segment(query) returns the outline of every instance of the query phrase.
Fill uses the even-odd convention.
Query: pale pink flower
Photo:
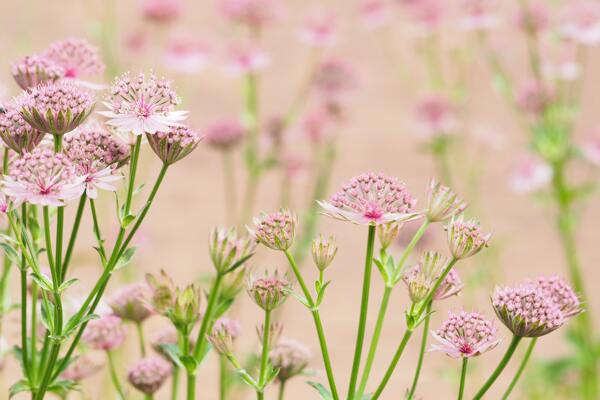
[[[179,18],[183,14],[185,5],[183,0],[142,0],[141,5],[141,13],[143,17],[150,21],[157,23],[169,23]]]
[[[281,209],[280,211],[269,214],[263,214],[253,219],[254,228],[247,227],[249,234],[262,244],[274,250],[287,251],[293,243],[295,237],[298,220],[296,215],[289,210],[285,209]]]
[[[473,256],[480,252],[483,248],[487,247],[492,235],[491,233],[485,234],[481,231],[479,224],[476,220],[465,220],[461,214],[459,217],[453,216],[446,228],[448,244],[452,255],[455,259],[462,259]]]
[[[191,153],[197,146],[203,137],[196,131],[186,126],[178,126],[171,128],[166,132],[158,131],[153,134],[147,134],[148,143],[154,152],[165,164],[170,165],[182,159]]]
[[[517,103],[522,110],[533,117],[539,117],[552,103],[555,99],[556,95],[554,88],[546,83],[535,80],[532,80],[527,82],[519,88],[516,99]]]
[[[27,56],[18,62],[12,64],[11,71],[13,77],[19,86],[25,91],[42,83],[53,82],[65,76],[65,71],[62,67],[46,57],[38,55],[30,55],[32,56]]]
[[[6,146],[19,154],[31,151],[38,146],[46,134],[35,129],[28,123],[23,118],[16,104],[10,103],[4,107],[4,112],[0,114],[0,137]]]
[[[281,338],[275,346],[269,351],[269,360],[272,366],[280,371],[277,376],[278,381],[284,382],[293,377],[302,374],[308,365],[311,357],[311,352],[305,345],[296,340],[287,338]]]
[[[279,19],[283,14],[283,6],[280,0],[217,0],[218,9],[224,17],[233,22],[245,25],[255,30],[259,30]]]
[[[442,273],[447,264],[447,260],[438,253],[432,252],[425,252],[418,263],[409,269],[403,274],[402,278],[409,290],[409,295],[415,304],[425,299]],[[441,283],[437,289],[433,296],[433,300],[439,301],[459,294],[464,286],[456,269],[452,268]]]
[[[560,33],[565,39],[570,40],[583,45],[595,45],[600,44],[600,5],[597,1],[583,0],[570,2],[566,5],[562,19],[559,28]]]
[[[101,350],[111,350],[121,345],[125,339],[126,333],[126,328],[122,321],[118,316],[112,315],[106,315],[96,319],[90,320],[85,329],[82,336],[82,341],[90,346],[91,348]]]
[[[60,81],[53,83],[47,83],[34,87],[28,92],[23,94],[17,101],[20,107],[21,114],[26,121],[37,130],[55,135],[61,135],[73,130],[82,123],[91,113],[95,104],[95,99],[91,92],[76,85],[69,81]]]
[[[498,25],[499,19],[495,12],[496,0],[463,0],[460,9],[461,15],[458,23],[460,28],[466,31],[481,31],[493,29]]]
[[[143,30],[139,30],[128,33],[124,36],[123,41],[124,47],[132,54],[140,54],[144,52],[147,48],[149,43],[149,35]]]
[[[280,158],[281,166],[282,170],[286,177],[292,182],[300,180],[304,178],[309,174],[310,168],[310,164],[305,157],[290,151],[284,151]]]
[[[547,6],[543,3],[539,2],[529,3],[527,7],[525,8],[520,7],[516,16],[516,23],[519,28],[525,32],[530,32],[536,34],[538,34],[548,28],[550,24],[550,18]]]
[[[579,298],[569,283],[559,276],[553,275],[548,277],[542,276],[537,278],[534,282],[545,294],[551,298],[554,303],[558,305],[565,318],[570,318],[582,312],[582,306]]]
[[[323,143],[333,136],[333,124],[334,122],[329,112],[321,108],[317,108],[307,113],[301,122],[301,128],[305,137],[307,137],[310,142],[315,143]]]
[[[291,293],[292,285],[287,276],[278,274],[277,270],[271,275],[256,276],[252,273],[249,277],[247,285],[247,292],[251,299],[260,307],[266,311],[272,311],[284,302],[289,294]]]
[[[175,106],[180,102],[175,91],[171,89],[170,82],[164,79],[160,79],[154,75],[147,76],[141,72],[133,78],[129,73],[125,73],[116,79],[104,104],[109,109],[98,113],[110,119],[106,123],[127,134],[130,132],[136,135],[141,135],[145,133],[153,134],[159,131],[169,131],[170,127],[180,126],[182,121],[187,118],[187,111],[174,111]]]
[[[45,57],[57,64],[64,69],[66,78],[80,78],[86,76],[95,76],[103,73],[105,66],[101,59],[98,48],[90,44],[87,40],[73,37],[51,43],[47,50],[43,53]]]
[[[365,28],[369,30],[374,30],[389,23],[390,13],[387,4],[382,0],[361,0],[358,6],[359,15]]]
[[[313,85],[318,94],[322,96],[326,102],[338,102],[345,99],[349,93],[355,90],[358,85],[358,80],[356,72],[352,65],[340,58],[328,58],[320,63],[313,78]]]
[[[228,150],[240,144],[246,134],[246,129],[237,118],[225,118],[214,122],[207,126],[204,131],[206,143],[210,146],[220,150]]]
[[[168,69],[178,73],[191,75],[199,72],[205,69],[208,63],[210,56],[210,48],[205,42],[200,41],[193,37],[177,38],[170,40],[167,44],[164,54],[164,63]]]
[[[373,224],[377,225],[395,221],[399,222],[414,219],[420,217],[418,213],[413,212],[413,208],[416,202],[407,190],[405,185],[399,182],[397,178],[385,176],[381,173],[364,173],[352,179],[342,187],[341,191],[333,195],[329,201],[317,201],[323,209],[325,214],[334,218],[360,224]]]
[[[124,286],[117,290],[108,300],[108,304],[116,315],[124,320],[139,323],[143,321],[155,313],[150,304],[150,299],[151,295],[149,286],[143,282],[137,282]]]
[[[24,202],[46,206],[63,206],[65,202],[79,197],[83,193],[84,187],[83,178],[77,177],[75,165],[62,153],[55,153],[49,149],[39,147],[33,150],[13,159],[10,168],[9,173],[2,182],[5,193],[18,204]]]
[[[510,182],[510,187],[515,193],[524,194],[535,192],[547,186],[551,180],[553,175],[551,166],[541,160],[530,157],[527,157],[522,159],[513,172]]]
[[[137,360],[129,369],[127,377],[130,384],[143,393],[149,395],[151,395],[158,391],[171,374],[173,369],[172,364],[157,356],[151,356]]]
[[[478,356],[496,347],[500,341],[495,336],[497,330],[492,321],[486,319],[483,315],[476,312],[467,312],[463,311],[457,314],[450,313],[448,318],[437,331],[431,333],[437,343],[431,345],[430,351],[440,351],[453,358],[468,358]]]
[[[334,14],[320,10],[319,10],[312,13],[307,16],[298,32],[298,37],[301,42],[311,46],[321,48],[330,47],[337,43],[336,30],[336,19]]]
[[[451,134],[457,129],[458,122],[457,122],[455,106],[444,96],[440,95],[429,95],[420,100],[415,109],[415,117],[418,131],[418,135],[424,139],[429,140],[434,138]]]
[[[0,191],[0,214],[5,214],[9,211],[10,207],[10,204],[4,192]]]
[[[122,175],[115,174],[116,167],[125,162],[129,156],[129,146],[115,137],[98,123],[93,122],[82,126],[73,132],[65,136],[64,145],[64,152],[76,167],[76,174],[84,179],[87,197],[95,199],[99,189],[114,191],[118,190],[112,183],[123,179]]]
[[[271,60],[269,54],[261,50],[250,45],[241,46],[240,45],[230,48],[228,61],[225,67],[227,73],[232,76],[238,76],[246,74],[251,74],[259,72],[269,67]]]
[[[401,2],[406,8],[410,18],[422,28],[425,34],[434,32],[440,28],[448,12],[446,5],[444,0],[405,0]]]
[[[585,160],[595,166],[600,166],[600,135],[595,137],[591,138],[582,146],[582,152]],[[1,119],[0,122],[1,125]]]
[[[222,329],[227,330],[228,333],[234,340],[240,336],[241,332],[241,325],[239,321],[229,318],[225,317],[221,317],[214,323],[213,329]]]
[[[103,364],[97,361],[86,355],[75,358],[69,365],[61,374],[61,377],[65,379],[74,381],[79,382],[87,378],[92,376],[101,370],[103,366]]]
[[[581,69],[577,58],[578,56],[577,46],[570,43],[566,43],[561,46],[558,56],[555,60],[550,59],[550,57],[545,57],[543,61],[542,71],[545,76],[551,79],[555,79],[565,81],[573,81],[578,79],[581,74]]]

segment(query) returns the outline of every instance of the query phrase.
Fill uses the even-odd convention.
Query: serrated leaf
[[[326,389],[321,383],[310,381],[305,382],[312,387],[316,390],[317,390],[322,400],[333,400],[333,396],[331,394],[328,389]]]
[[[20,393],[27,392],[31,389],[28,382],[24,380],[20,380],[11,386],[9,390],[9,399],[13,398],[16,395]]]
[[[127,249],[126,249],[121,256],[117,262],[115,266],[114,270],[117,270],[122,268],[126,266],[131,262],[136,251],[136,247],[131,247]]]

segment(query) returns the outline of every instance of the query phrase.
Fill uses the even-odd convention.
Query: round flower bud
[[[214,228],[210,234],[209,245],[209,252],[213,265],[219,274],[223,274],[227,273],[234,266],[238,267],[240,262],[243,263],[252,255],[256,246],[255,240],[247,237],[238,237],[236,229]]]
[[[427,219],[432,222],[444,221],[461,213],[466,209],[467,203],[460,200],[457,196],[450,188],[440,184],[434,180],[432,180],[429,188],[426,215]]]
[[[123,319],[139,323],[143,321],[154,313],[154,311],[149,304],[151,294],[149,286],[145,283],[134,283],[125,286],[116,291],[109,300],[108,303],[111,308],[116,315]]]
[[[311,355],[309,349],[301,343],[292,339],[282,338],[273,348],[269,353],[269,359],[274,368],[279,369],[279,374],[277,375],[277,379],[283,382],[293,377],[303,373],[309,362]]]
[[[447,227],[447,232],[448,242],[451,253],[455,259],[463,259],[475,255],[485,247],[487,246],[492,234],[484,235],[481,231],[478,223],[474,220],[468,221],[464,221],[462,216],[460,217],[453,217]]]
[[[295,237],[297,222],[297,216],[287,209],[281,209],[280,211],[269,215],[264,214],[257,218],[254,218],[254,229],[248,228],[249,234],[259,242],[268,247],[274,250],[287,251],[293,243]]]
[[[261,277],[257,277],[253,275],[250,276],[247,289],[249,295],[257,305],[266,311],[271,311],[276,308],[285,301],[291,290],[291,284],[285,276],[279,276],[277,271],[271,276],[266,275]]]
[[[323,271],[330,265],[337,253],[337,247],[334,238],[330,236],[327,240],[322,236],[318,236],[320,237],[313,241],[312,248],[312,254],[313,260],[315,264],[320,271]]]
[[[143,393],[149,395],[154,394],[164,383],[171,374],[172,372],[172,365],[160,357],[153,356],[138,360],[129,368],[128,375],[128,380],[130,384]]]

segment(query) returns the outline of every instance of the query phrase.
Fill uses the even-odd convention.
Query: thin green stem
[[[516,373],[504,394],[501,400],[508,400],[509,396],[515,387],[521,376],[528,362],[536,344],[538,338],[532,338],[527,349],[523,359]]]
[[[142,135],[138,135],[135,143],[133,146],[130,164],[130,175],[129,177],[130,181],[128,185],[127,195],[126,199],[125,208],[125,216],[130,213],[133,198],[133,194],[135,187],[135,180],[137,172],[137,168],[139,160],[139,155],[141,147],[142,141]]]
[[[121,400],[126,399],[122,386],[119,380],[118,374],[116,370],[113,357],[111,351],[107,349],[106,353],[107,355],[111,380],[116,391]]]
[[[419,318],[427,308],[432,301],[434,296],[437,291],[439,287],[450,271],[455,264],[457,263],[458,259],[452,257],[446,266],[444,270],[437,280],[425,299],[424,299],[420,308],[417,314]]]
[[[268,362],[269,344],[269,337],[271,322],[271,310],[265,310],[264,326],[262,338],[262,350],[260,362],[260,368],[258,386],[259,384],[259,389],[257,392],[257,397],[261,400],[264,396],[264,392],[265,388]]]
[[[392,375],[412,334],[412,330],[407,329],[403,337],[383,378],[370,400],[377,400],[381,395]]]
[[[56,226],[55,249],[55,262],[56,276],[58,280],[59,285],[62,281],[62,262],[63,258],[62,253],[63,242],[64,222],[64,207],[57,207],[57,222]]]
[[[212,327],[213,314],[219,295],[223,275],[218,273],[213,283],[209,296],[209,298],[206,310],[204,314],[193,351],[193,356],[197,359],[204,349],[207,342],[206,336]]]
[[[281,380],[279,386],[277,399],[280,400],[284,400],[284,396],[285,390],[286,381],[285,380]]]
[[[460,381],[458,396],[458,400],[462,400],[464,395],[464,391],[467,372],[468,358],[469,357],[463,357],[462,362],[461,374]]]
[[[515,351],[522,338],[514,335],[504,355],[499,364],[488,379],[474,397],[473,400],[478,400],[483,398],[483,397],[502,372],[508,363]]]
[[[136,329],[138,336],[139,343],[140,349],[140,353],[142,357],[145,357],[146,355],[145,341],[144,336],[143,327],[141,322],[135,322]]]
[[[84,209],[86,202],[87,197],[84,193],[80,198],[73,225],[71,232],[69,241],[65,255],[64,262],[62,268],[62,280],[64,281],[66,277],[67,271],[69,266],[76,241]]]
[[[95,203],[94,199],[89,198],[93,221],[93,229],[96,240],[98,244],[98,250],[104,263],[105,262],[106,256],[104,246],[104,239],[103,241],[99,223]]]
[[[408,258],[426,231],[426,230],[431,223],[430,219],[425,219],[419,228],[415,233],[413,237],[402,253],[399,259],[398,264],[398,272],[401,273],[403,272],[403,268]]]
[[[430,301],[426,310],[426,314],[423,326],[422,336],[421,343],[417,365],[410,390],[407,399],[410,400],[414,397],[418,383],[424,359],[425,349],[426,351],[427,340],[429,332],[430,316],[432,305]]]
[[[38,323],[37,314],[38,287],[33,280],[31,283],[31,337],[30,341],[31,351],[31,373],[33,382],[35,382],[37,378],[37,327]]]
[[[178,400],[179,386],[179,382],[180,370],[179,366],[175,365],[174,364],[173,369],[171,385],[171,400]]]
[[[45,232],[44,236],[45,240],[46,250],[49,267],[54,277],[54,272],[55,270],[54,265],[54,260],[51,231],[50,228],[51,226],[49,214],[49,210],[47,206],[44,206],[43,209],[44,231]]]
[[[220,355],[219,358],[219,400],[224,400],[226,399],[228,380],[228,371],[227,360],[225,356]]]
[[[27,338],[27,271],[22,265],[20,269],[21,295],[21,306],[20,304],[21,312],[21,346],[23,365],[26,377],[28,378],[31,376],[29,360]]]

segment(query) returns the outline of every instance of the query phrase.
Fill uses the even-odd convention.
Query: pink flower
[[[175,91],[171,89],[170,82],[164,79],[160,79],[154,75],[147,76],[142,73],[133,78],[127,73],[116,79],[104,104],[109,109],[98,113],[108,118],[107,124],[114,126],[118,130],[125,133],[131,132],[136,135],[141,135],[145,133],[153,134],[159,131],[168,131],[171,127],[180,126],[182,121],[187,117],[187,111],[174,111],[175,106],[180,102]]]
[[[595,45],[600,44],[600,4],[594,1],[584,0],[570,2],[566,7],[559,28],[561,35],[568,40],[571,40],[577,43],[585,45]]]
[[[318,66],[313,79],[313,85],[318,94],[322,96],[326,102],[338,102],[344,99],[351,92],[357,88],[358,84],[358,80],[355,69],[351,65],[342,59],[336,58],[330,58],[325,60]]]
[[[89,123],[79,128],[73,132],[65,136],[64,145],[64,152],[76,167],[76,174],[84,179],[87,197],[96,199],[98,189],[116,191],[116,187],[111,183],[121,180],[124,176],[115,174],[115,167],[125,162],[129,156],[129,147],[120,140],[116,138],[98,123]]]
[[[475,255],[488,245],[492,235],[491,233],[485,234],[481,231],[478,221],[470,220],[465,221],[463,215],[452,217],[447,227],[446,226],[448,243],[452,256],[456,259],[464,259]]]
[[[457,123],[454,106],[447,98],[441,95],[429,95],[419,101],[415,109],[415,115],[417,126],[419,130],[419,135],[424,139],[433,139],[437,137],[452,134],[457,128]]]
[[[91,348],[101,350],[111,350],[121,345],[125,339],[126,333],[126,329],[120,317],[113,315],[106,315],[96,319],[90,320],[87,325],[82,336],[82,341],[90,346]]]
[[[66,78],[80,78],[84,76],[93,76],[102,74],[105,68],[105,66],[100,57],[98,49],[90,44],[87,40],[79,38],[67,38],[67,39],[54,42],[49,47],[43,54],[46,57],[64,69]]]
[[[529,157],[528,157],[521,160],[512,175],[510,186],[515,193],[521,194],[525,194],[537,191],[548,185],[552,178],[552,169],[546,162]]]
[[[206,68],[210,54],[210,50],[206,43],[197,40],[193,37],[172,39],[167,45],[164,55],[164,62],[167,68],[175,72],[189,75],[197,73]]]
[[[164,383],[172,373],[172,364],[157,356],[151,356],[136,361],[128,370],[128,380],[130,384],[143,393],[150,395],[154,394]]]
[[[154,152],[165,164],[170,165],[182,159],[191,153],[202,139],[202,136],[194,130],[186,126],[178,126],[172,128],[165,132],[158,131],[153,134],[147,134],[148,143]]]
[[[204,130],[206,143],[210,146],[220,150],[228,150],[234,147],[240,143],[246,134],[246,130],[238,119],[230,118],[225,118],[212,123]]]
[[[416,303],[420,301],[424,300],[441,274],[446,265],[447,260],[441,257],[436,253],[426,252],[419,263],[408,269],[404,274],[402,278],[409,289],[409,293],[412,301]],[[440,285],[434,294],[433,299],[437,301],[445,299],[455,295],[458,295],[464,286],[456,269],[452,268]],[[429,260],[435,260],[435,263]]]
[[[585,160],[595,166],[600,166],[600,137],[597,136],[590,139],[583,145],[582,150]],[[0,127],[1,125],[1,118],[0,120]]]
[[[140,323],[155,313],[149,303],[151,295],[149,286],[145,283],[133,283],[120,288],[108,300],[108,304],[116,315],[125,320]]]
[[[21,115],[32,127],[40,131],[57,135],[61,135],[73,130],[82,123],[90,114],[95,104],[95,100],[92,93],[68,81],[59,81],[55,83],[46,83],[33,88],[18,99]]]
[[[577,60],[578,54],[577,45],[570,43],[565,43],[560,47],[558,56],[556,60],[552,60],[547,57],[543,60],[542,71],[547,78],[568,81],[573,81],[579,78],[581,74],[581,70],[578,59]]]
[[[565,318],[570,318],[582,312],[581,302],[571,286],[563,279],[555,275],[546,277],[543,276],[538,278],[534,283],[536,285],[545,293],[545,295],[550,297],[554,303],[558,305]]]
[[[31,151],[38,146],[46,134],[33,128],[30,124],[25,121],[19,111],[19,109],[13,102],[5,106],[4,113],[0,113],[0,137],[3,140],[4,144],[19,154]]]
[[[381,0],[361,0],[358,6],[358,11],[361,18],[362,22],[366,29],[373,30],[389,23],[390,14],[385,2]]]
[[[184,2],[181,0],[143,0],[141,4],[141,13],[143,17],[150,21],[157,23],[169,23],[179,18],[184,13]]]
[[[404,0],[403,2],[406,7],[410,17],[423,28],[426,34],[436,31],[440,28],[447,13],[446,6],[444,0]]]
[[[218,353],[222,355],[231,355],[233,351],[233,344],[236,338],[239,336],[241,328],[239,322],[237,321],[226,318],[221,318],[215,323],[211,332],[208,338],[209,341]]]
[[[468,358],[478,356],[496,347],[500,341],[495,338],[496,329],[492,321],[486,319],[483,315],[476,312],[467,312],[463,311],[458,314],[449,313],[449,317],[438,330],[431,334],[438,343],[432,345],[429,351],[440,351],[453,358]]]
[[[281,209],[280,211],[270,214],[263,214],[259,217],[253,218],[254,228],[247,227],[249,234],[262,244],[274,250],[287,251],[293,243],[295,237],[298,221],[297,216],[287,209]]]
[[[65,379],[74,381],[79,382],[87,378],[92,376],[101,370],[103,365],[88,356],[84,355],[74,359],[74,361],[61,373],[61,377]]]
[[[324,210],[325,214],[337,219],[348,221],[359,224],[382,224],[394,221],[400,222],[418,218],[419,214],[412,211],[415,204],[415,201],[406,188],[404,184],[398,182],[397,178],[384,176],[380,173],[365,173],[351,179],[348,183],[343,186],[341,191],[333,195],[329,201],[317,201]]]
[[[518,105],[527,113],[533,117],[539,117],[552,103],[555,99],[556,94],[555,93],[554,88],[545,83],[533,80],[528,82],[519,89],[516,100]]]
[[[494,12],[493,8],[496,2],[495,0],[463,0],[461,7],[461,16],[459,20],[459,27],[466,31],[481,31],[495,28],[498,24],[498,17]]]
[[[241,334],[241,325],[239,321],[225,317],[221,317],[214,323],[213,329],[225,329],[234,340]]]
[[[537,2],[539,3],[530,3],[527,8],[519,8],[516,17],[517,26],[523,31],[537,34],[543,31],[549,27],[550,23],[549,13],[546,4]]]
[[[322,143],[333,136],[333,120],[328,111],[321,108],[316,108],[308,113],[303,119],[301,123],[301,128],[307,138],[313,143]]]
[[[27,90],[42,83],[53,82],[65,76],[65,71],[61,66],[44,56],[33,55],[31,56],[27,56],[17,63],[12,63],[11,72],[16,82],[23,90]]]
[[[223,16],[233,22],[246,25],[252,29],[259,30],[280,18],[283,13],[283,7],[280,0],[218,0],[218,7]]]
[[[272,275],[256,276],[253,273],[249,278],[247,287],[247,291],[252,300],[265,311],[272,311],[284,302],[291,291],[292,286],[289,280],[286,276],[280,276],[276,270]]]
[[[83,178],[77,177],[75,167],[68,157],[61,153],[56,153],[46,148],[37,148],[13,159],[10,168],[9,175],[4,177],[3,184],[5,193],[17,203],[24,202],[46,206],[63,206],[65,202],[81,196],[84,189]]]
[[[230,49],[229,56],[229,60],[226,66],[226,72],[233,76],[237,76],[252,73],[256,73],[265,69],[270,65],[271,59],[268,53],[248,45],[246,46],[235,46]]]
[[[323,48],[332,46],[337,42],[336,33],[336,20],[334,14],[325,12],[321,10],[307,16],[302,26],[298,32],[298,37],[300,41],[310,46]]]
[[[272,366],[280,371],[276,378],[280,381],[283,382],[295,376],[302,374],[308,365],[311,357],[310,350],[303,344],[295,340],[286,338],[281,338],[275,346],[269,351],[269,360]]]

